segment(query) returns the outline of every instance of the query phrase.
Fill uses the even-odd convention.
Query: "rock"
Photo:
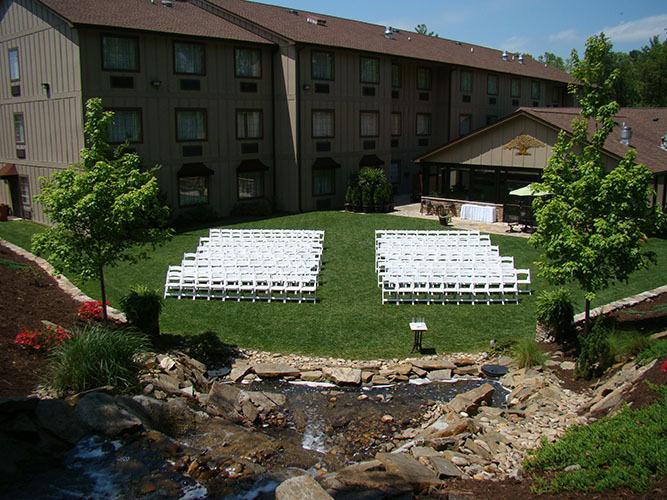
[[[391,415],[383,415],[381,418],[382,423],[390,423],[394,421],[394,417]]]
[[[439,369],[441,370],[436,370],[429,372],[427,376],[429,380],[433,381],[437,381],[450,380],[452,377],[452,369]]]
[[[601,400],[591,406],[590,411],[591,414],[595,414],[610,413],[619,407],[624,401],[624,396],[631,386],[631,384],[627,383],[617,388],[607,395]]]
[[[167,401],[162,401],[146,396],[141,395],[130,398],[126,397],[120,398],[121,403],[144,421],[144,425],[171,436],[181,436],[193,431],[208,416],[201,412],[195,412],[189,408],[186,402],[180,398],[174,398]]]
[[[453,477],[461,477],[463,474],[461,470],[453,463],[445,458],[440,456],[429,456],[428,459],[430,463],[437,473],[439,478],[442,479]]]
[[[361,369],[350,368],[326,367],[323,371],[324,376],[328,379],[339,385],[359,385],[361,382]]]
[[[551,368],[555,367],[560,366],[561,363],[557,361],[550,359],[546,361],[545,360],[544,366]]]
[[[300,374],[299,370],[289,365],[281,363],[259,363],[252,367],[255,373],[261,378],[279,378],[287,376],[297,376]]]
[[[275,492],[275,500],[329,500],[333,498],[310,476],[304,475],[286,480],[278,486]]]
[[[232,385],[217,382],[212,385],[207,398],[207,404],[206,409],[209,413],[226,418],[232,422],[239,422],[243,420],[241,413],[241,406],[239,401],[240,389]]]
[[[425,446],[416,446],[410,449],[412,454],[415,458],[428,457],[438,456],[439,454],[434,448]]]
[[[301,380],[311,382],[317,382],[322,380],[323,375],[322,371],[318,370],[313,370],[315,371],[307,371],[301,372],[300,376]]]
[[[69,405],[62,400],[39,400],[35,409],[35,414],[38,424],[61,439],[71,444],[76,443],[86,434],[75,414],[75,410]]]
[[[83,397],[78,403],[75,411],[78,418],[83,424],[95,432],[111,437],[114,437],[126,432],[136,431],[142,427],[142,422],[137,416],[132,414],[116,402],[113,397],[102,393],[90,393]]]
[[[388,370],[397,374],[402,375],[409,375],[412,370],[412,365],[409,363],[401,363],[399,364],[395,364],[388,366],[387,370]]]
[[[164,373],[160,373],[152,382],[154,386],[159,388],[168,393],[178,393],[180,383],[178,379],[170,375]]]
[[[374,375],[373,376],[371,382],[374,385],[387,385],[391,383],[391,381],[385,377],[378,374]]]
[[[168,356],[164,356],[160,355],[158,358],[160,367],[166,371],[169,371],[176,366],[176,362],[172,357]]]
[[[241,380],[248,374],[252,367],[246,364],[240,364],[234,366],[229,373],[229,377],[233,382],[237,383]]]
[[[486,383],[481,386],[464,393],[459,394],[446,405],[449,410],[456,413],[464,412],[468,414],[474,413],[483,401],[490,402],[494,391],[493,385]]]
[[[437,358],[435,359],[419,359],[412,362],[413,365],[424,370],[430,371],[435,370],[444,370],[446,369],[453,370],[457,367],[451,360],[444,358]]]
[[[412,373],[414,373],[417,377],[422,378],[427,377],[425,376],[429,373],[427,371],[423,369],[416,366],[412,366]]]
[[[357,397],[357,400],[362,401],[368,400],[369,396],[365,394],[362,394]]]
[[[374,471],[382,469],[382,462],[374,459],[369,461],[356,463],[345,467],[338,472],[339,475],[355,474],[363,472]]]
[[[372,380],[374,373],[370,371],[362,371],[361,378],[362,382],[364,383],[368,383]]]
[[[433,486],[438,486],[440,482],[434,472],[411,456],[401,453],[380,453],[376,455],[376,459],[382,462],[387,472],[398,475],[417,489],[424,489]]]
[[[257,407],[260,413],[265,415],[285,405],[288,399],[283,394],[257,391],[241,391],[240,398],[241,403],[246,397],[251,401],[253,405]]]
[[[560,363],[560,368],[563,370],[574,370],[576,367],[576,363],[572,361],[564,361]]]
[[[564,468],[564,472],[571,472],[580,470],[582,468],[580,464],[574,464]]]
[[[654,340],[658,340],[667,339],[667,330],[660,332],[651,335],[650,338],[650,339]]]
[[[384,471],[376,471],[372,470],[357,472],[343,472],[345,469],[336,474],[336,478],[340,484],[341,498],[358,498],[362,499],[366,498],[370,499],[381,498],[412,498],[413,487],[403,477],[397,474]]]
[[[465,418],[461,417],[457,414],[448,414],[440,417],[425,429],[424,430],[424,435],[430,439],[444,438],[468,432],[474,431],[475,427],[473,421],[469,418]]]
[[[456,375],[463,375],[476,376],[480,374],[480,370],[479,366],[475,365],[471,365],[469,366],[457,367],[455,371]]]
[[[241,408],[243,415],[249,422],[253,423],[259,418],[260,412],[258,408],[248,399],[247,399],[241,403]]]

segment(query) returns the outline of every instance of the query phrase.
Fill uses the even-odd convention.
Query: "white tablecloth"
[[[460,217],[463,219],[482,222],[492,223],[496,221],[496,207],[492,206],[483,206],[471,204],[464,204],[461,206]]]

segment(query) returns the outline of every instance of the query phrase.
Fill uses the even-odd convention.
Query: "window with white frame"
[[[261,78],[262,71],[261,62],[261,49],[237,48],[235,51],[235,76],[241,78]]]
[[[334,55],[332,52],[318,51],[313,51],[311,55],[311,75],[313,80],[325,80],[329,81],[334,80]]]
[[[398,112],[391,113],[391,135],[396,137],[402,135],[402,114]]]
[[[176,111],[176,123],[177,141],[203,141],[207,140],[207,128],[206,111],[199,109],[180,109]]]
[[[365,57],[360,57],[360,79],[361,83],[368,83],[375,84],[379,83],[379,59],[375,58]]]
[[[258,170],[259,171],[238,172],[238,199],[241,200],[260,198],[264,196],[264,171]]]
[[[332,138],[335,136],[334,121],[334,110],[312,110],[312,138]]]
[[[193,75],[205,75],[205,45],[198,43],[174,42],[174,71],[176,74]]]
[[[261,110],[237,110],[237,139],[260,139],[263,135],[262,112]]]
[[[16,113],[13,115],[14,127],[15,139],[15,143],[20,145],[25,144],[26,140],[25,131],[25,124],[24,117],[23,113]]]
[[[126,142],[133,143],[139,143],[142,139],[142,128],[141,111],[138,109],[110,109],[114,114],[113,118],[109,124],[108,131],[108,141],[114,144],[118,144]]]
[[[430,136],[432,132],[432,115],[429,113],[418,113],[416,116],[416,134],[419,136]]]
[[[11,82],[15,82],[20,80],[20,71],[19,52],[18,48],[11,48],[8,52],[9,73]]]
[[[379,113],[375,111],[361,111],[360,114],[360,137],[378,137],[379,133]]]
[[[107,36],[103,36],[102,40],[103,64],[103,69],[111,71],[139,71],[139,50],[138,39],[133,37]]]

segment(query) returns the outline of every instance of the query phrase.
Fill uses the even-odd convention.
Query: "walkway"
[[[509,224],[500,222],[494,223],[487,223],[465,220],[458,217],[452,217],[452,226],[457,229],[476,230],[486,233],[499,234],[524,238],[528,238],[531,234],[520,232],[510,232]],[[392,215],[432,220],[437,221],[437,215],[428,215],[420,213],[421,203],[412,203],[410,204],[400,205],[395,207],[395,211],[389,213]]]

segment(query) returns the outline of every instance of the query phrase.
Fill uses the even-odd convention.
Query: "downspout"
[[[272,160],[273,164],[272,181],[272,212],[275,212],[276,206],[277,191],[276,187],[277,175],[276,133],[276,99],[275,76],[275,62],[272,56],[271,63],[271,87],[272,97],[271,104],[272,110],[271,114],[272,118]],[[273,55],[274,57],[280,50],[279,46],[274,46]]]
[[[300,52],[306,47],[302,46],[296,46],[295,56],[296,82],[296,107],[297,121],[296,125],[297,141],[297,158],[298,194],[298,209],[299,213],[303,213],[303,197],[302,174],[302,164],[301,160],[302,156],[301,123],[301,79],[300,56]]]

